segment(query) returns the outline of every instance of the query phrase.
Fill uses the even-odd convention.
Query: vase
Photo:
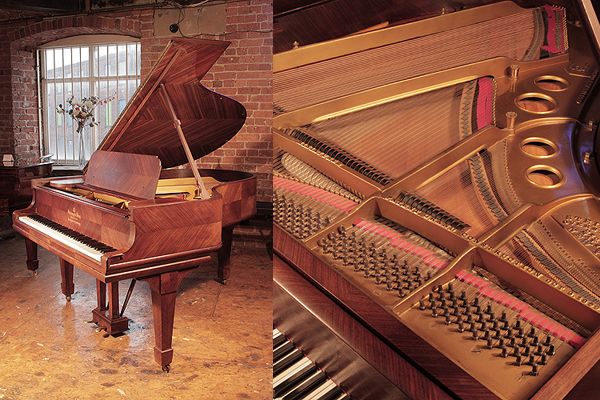
[[[77,131],[79,134],[79,148],[78,169],[83,170],[86,164],[85,150],[85,146],[83,136],[83,126],[80,126]]]

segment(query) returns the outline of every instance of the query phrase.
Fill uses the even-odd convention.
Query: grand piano
[[[274,99],[274,328],[343,390],[351,399],[597,399],[600,347],[600,202],[598,136],[598,40],[591,28],[600,26],[590,2],[466,2],[372,2],[337,1],[292,6],[275,14]],[[310,398],[312,373],[299,362],[275,369],[286,378],[277,381],[278,398],[301,398],[300,391]],[[327,28],[310,36],[308,27],[318,28],[325,19]],[[279,360],[284,349],[274,345]],[[359,25],[362,17],[373,27]]]
[[[155,334],[155,361],[168,373],[173,356],[172,339],[175,301],[178,285],[186,274],[209,260],[211,252],[218,251],[218,278],[224,283],[228,276],[233,224],[253,215],[256,211],[256,177],[249,173],[223,170],[199,170],[194,160],[217,149],[234,136],[244,123],[246,115],[244,107],[234,100],[209,90],[199,81],[228,46],[227,42],[177,38],[170,41],[156,63],[88,163],[82,176],[38,179],[32,182],[33,198],[30,207],[13,213],[13,228],[24,236],[27,248],[27,268],[35,272],[38,267],[37,244],[59,256],[62,279],[62,290],[69,300],[74,291],[72,268],[76,267],[96,277],[98,306],[92,312],[92,320],[110,336],[128,330],[128,319],[123,313],[136,279],[148,282],[151,287]],[[120,310],[118,282],[125,279],[133,279],[128,294]],[[187,163],[188,169],[174,168]]]

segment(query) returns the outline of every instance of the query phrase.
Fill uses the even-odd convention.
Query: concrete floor
[[[61,293],[58,258],[44,249],[39,249],[40,268],[37,276],[32,276],[25,266],[25,247],[23,237],[0,241],[0,400],[46,399],[272,399],[272,263],[264,247],[242,247],[234,245],[230,278],[225,286],[216,282],[216,260],[188,274],[179,287],[176,306],[173,344],[174,356],[170,373],[164,373],[153,357],[154,339],[150,290],[146,282],[138,282],[124,315],[130,318],[129,331],[119,337],[105,337],[83,321],[91,319],[91,311],[95,306],[95,279],[75,268],[75,293],[69,303]],[[120,287],[121,303],[130,281],[123,281]]]

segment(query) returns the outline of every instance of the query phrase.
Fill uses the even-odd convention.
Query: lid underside
[[[228,42],[181,38],[176,38],[169,43],[152,70],[131,99],[123,112],[115,123],[98,149],[111,151],[155,155],[159,157],[163,168],[178,166],[188,162],[170,112],[161,89],[163,85],[172,105],[194,159],[198,159],[220,147],[233,137],[243,125],[246,117],[245,108],[235,100],[209,90],[200,84],[200,80],[228,46]]]

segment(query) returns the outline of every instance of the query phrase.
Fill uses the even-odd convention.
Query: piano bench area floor
[[[212,261],[187,275],[178,289],[173,338],[174,357],[170,373],[166,373],[155,363],[153,354],[154,338],[150,289],[145,282],[137,282],[125,313],[130,319],[128,331],[119,337],[103,337],[103,332],[96,332],[91,324],[83,323],[91,318],[96,301],[95,279],[75,267],[74,280],[75,292],[70,303],[61,295],[59,258],[42,248],[38,248],[39,268],[36,277],[27,270],[24,238],[19,235],[11,239],[0,241],[0,400],[42,399],[270,399],[272,394],[272,262],[264,247],[232,246],[231,274],[225,287],[216,281],[216,252]],[[122,305],[130,281],[120,282],[120,297]]]

